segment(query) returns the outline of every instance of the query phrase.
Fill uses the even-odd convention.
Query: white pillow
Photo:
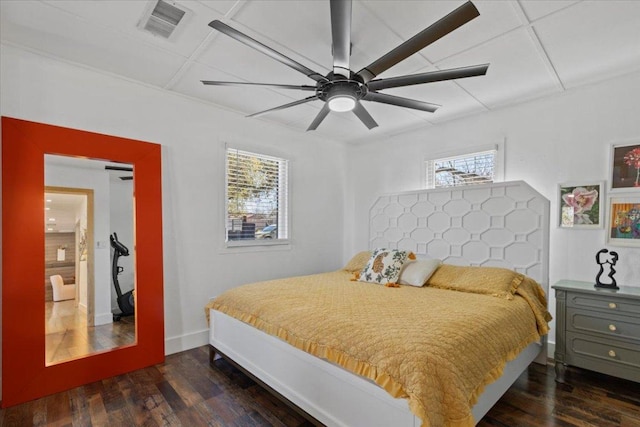
[[[439,259],[422,259],[405,263],[401,271],[398,283],[404,285],[408,285],[422,287],[431,276],[442,263]]]

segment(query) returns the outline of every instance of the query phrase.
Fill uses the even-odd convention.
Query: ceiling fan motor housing
[[[317,91],[318,98],[326,102],[330,101],[332,99],[342,97],[348,97],[353,99],[357,102],[365,96],[367,92],[366,86],[362,83],[356,80],[343,78],[342,76],[337,76],[339,79],[318,83]]]

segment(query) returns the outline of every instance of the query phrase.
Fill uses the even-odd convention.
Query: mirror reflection
[[[102,161],[51,155],[45,155],[44,225],[45,229],[45,360],[47,366],[87,356],[96,353],[136,343],[135,320],[135,267],[133,199],[133,168],[129,165]]]

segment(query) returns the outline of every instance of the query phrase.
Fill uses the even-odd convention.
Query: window
[[[226,158],[226,239],[228,246],[234,246],[281,243],[288,239],[288,160],[234,149],[227,147]]]
[[[427,188],[434,188],[471,185],[477,184],[488,183],[501,180],[501,160],[498,156],[500,147],[496,145],[491,149],[468,153],[444,156],[434,159],[430,159],[425,162],[426,172],[426,182]]]

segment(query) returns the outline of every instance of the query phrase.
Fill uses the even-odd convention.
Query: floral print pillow
[[[368,262],[359,275],[358,281],[389,285],[396,285],[397,283],[403,266],[408,259],[415,259],[413,252],[403,251],[392,249],[380,248],[374,250]]]

